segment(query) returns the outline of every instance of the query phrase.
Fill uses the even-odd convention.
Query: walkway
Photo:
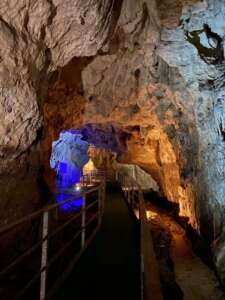
[[[118,186],[112,186],[106,190],[106,196],[105,211],[101,228],[94,240],[83,255],[63,287],[58,292],[55,299],[60,300],[88,299],[97,300],[120,300],[124,299],[135,300],[140,300],[140,251],[139,247],[140,243],[139,226],[138,222],[128,208]]]

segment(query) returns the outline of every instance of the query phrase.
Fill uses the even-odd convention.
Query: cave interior
[[[225,299],[225,70],[225,2],[217,0],[29,0],[1,0],[0,7],[0,234],[0,298],[4,300],[25,299],[73,299],[76,294],[79,299],[153,299],[157,299],[220,300]],[[64,284],[57,284],[61,277]]]

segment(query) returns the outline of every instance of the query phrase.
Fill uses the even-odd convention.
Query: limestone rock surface
[[[178,1],[166,0],[161,1],[133,0],[116,1],[110,0],[76,0],[26,1],[2,0],[0,4],[0,153],[0,173],[1,211],[9,213],[0,220],[7,222],[32,209],[29,198],[35,198],[37,204],[40,196],[40,182],[36,182],[42,172],[41,163],[45,169],[45,179],[50,176],[46,167],[50,156],[52,141],[56,139],[62,129],[81,128],[89,124],[95,124],[96,128],[107,128],[112,123],[111,131],[107,130],[103,137],[114,135],[121,150],[117,158],[120,163],[135,164],[150,174],[157,183],[160,191],[168,200],[179,204],[180,215],[186,217],[191,226],[212,246],[219,275],[225,285],[224,231],[225,197],[225,112],[224,108],[225,64],[224,58],[225,40],[225,29],[224,25],[225,9],[224,1],[216,0],[195,1],[191,0]],[[29,189],[24,192],[24,184],[29,185]],[[108,161],[110,165],[114,159],[110,156]]]
[[[43,0],[38,1],[34,0],[29,1],[25,0],[18,1],[10,0],[2,0],[0,4],[0,117],[0,172],[1,212],[7,210],[9,199],[14,199],[15,203],[21,202],[18,207],[19,215],[23,214],[22,207],[33,198],[37,198],[37,192],[40,187],[37,179],[40,167],[30,159],[30,151],[34,151],[37,161],[40,155],[38,143],[42,135],[42,105],[46,95],[51,72],[65,65],[76,56],[86,56],[95,55],[106,42],[108,36],[115,26],[121,1],[105,0],[66,1],[56,0],[47,1]],[[14,219],[18,214],[15,206],[9,214],[7,219]],[[34,192],[30,191],[25,192],[23,182],[28,182]],[[21,168],[23,176],[22,182],[16,174],[21,174]]]

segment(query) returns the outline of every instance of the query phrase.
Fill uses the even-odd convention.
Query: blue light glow
[[[59,171],[62,175],[62,173],[66,173],[67,171],[67,164],[65,163],[61,163],[63,162],[59,163],[58,168]]]
[[[62,192],[58,192],[56,195],[56,201],[59,203],[64,201],[70,197],[75,197],[72,200],[67,203],[63,204],[60,205],[60,209],[61,211],[70,212],[75,211],[79,211],[82,206],[82,197],[80,197],[76,198],[76,195],[72,194],[66,194]]]
[[[69,198],[75,196],[72,200],[67,203],[60,205],[60,209],[63,211],[69,212],[74,211],[80,210],[80,209],[82,205],[82,197],[78,197],[77,199],[76,195],[80,193],[76,191],[75,190],[75,184],[80,182],[81,172],[76,166],[73,166],[69,168],[67,164],[65,163],[61,163],[60,166],[57,171],[56,186],[56,201],[59,203],[64,201]]]
[[[75,191],[75,185],[80,182],[83,166],[87,163],[88,159],[87,151],[89,144],[85,141],[82,140],[82,135],[79,131],[73,130],[64,131],[60,133],[59,139],[52,144],[52,152],[50,162],[51,167],[56,171],[56,200],[59,204],[72,196],[72,200],[67,203],[60,205],[60,211],[70,212],[80,210],[82,203],[82,197],[76,197],[81,191]]]

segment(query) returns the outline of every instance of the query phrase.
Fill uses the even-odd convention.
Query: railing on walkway
[[[47,206],[15,222],[0,229],[0,239],[10,236],[10,233],[14,234],[30,226],[34,221],[38,221],[40,225],[39,234],[40,240],[29,247],[25,252],[18,256],[0,271],[0,282],[5,280],[6,276],[11,276],[16,274],[19,268],[25,264],[34,264],[35,259],[39,260],[38,265],[38,270],[32,276],[15,296],[12,300],[27,299],[26,295],[35,285],[37,290],[39,289],[39,295],[37,298],[32,292],[32,300],[35,299],[45,300],[50,298],[54,292],[60,285],[68,274],[73,268],[75,264],[94,237],[100,226],[104,209],[105,193],[105,181],[100,181],[98,185],[88,190],[88,189],[59,203],[55,203]],[[61,276],[54,281],[50,288],[48,285],[48,273],[50,268],[69,248],[75,241],[77,252],[71,251],[73,255],[66,269],[61,271]],[[54,216],[58,215],[60,206],[68,203],[78,197],[82,198],[82,207],[79,211],[72,213],[64,214],[57,228],[51,228],[51,221]],[[74,221],[76,224],[76,229],[67,241],[56,251],[52,253],[52,249],[48,249],[52,238],[55,239],[58,234],[63,232],[72,223],[74,227]],[[39,254],[32,258],[30,263],[27,258],[38,251]],[[90,223],[92,231],[90,231]],[[98,194],[93,196],[93,193]],[[51,251],[51,257],[49,254]]]
[[[158,266],[155,255],[151,233],[150,225],[147,219],[145,204],[142,189],[134,179],[125,174],[119,172],[115,175],[117,180],[120,184],[129,205],[136,213],[140,221],[141,225],[141,239],[140,243],[141,247],[141,300],[163,300],[162,294],[159,273]]]
[[[103,170],[94,170],[86,174],[81,177],[81,185],[85,187],[87,187],[95,185],[102,181],[106,181],[106,176],[107,172]]]

